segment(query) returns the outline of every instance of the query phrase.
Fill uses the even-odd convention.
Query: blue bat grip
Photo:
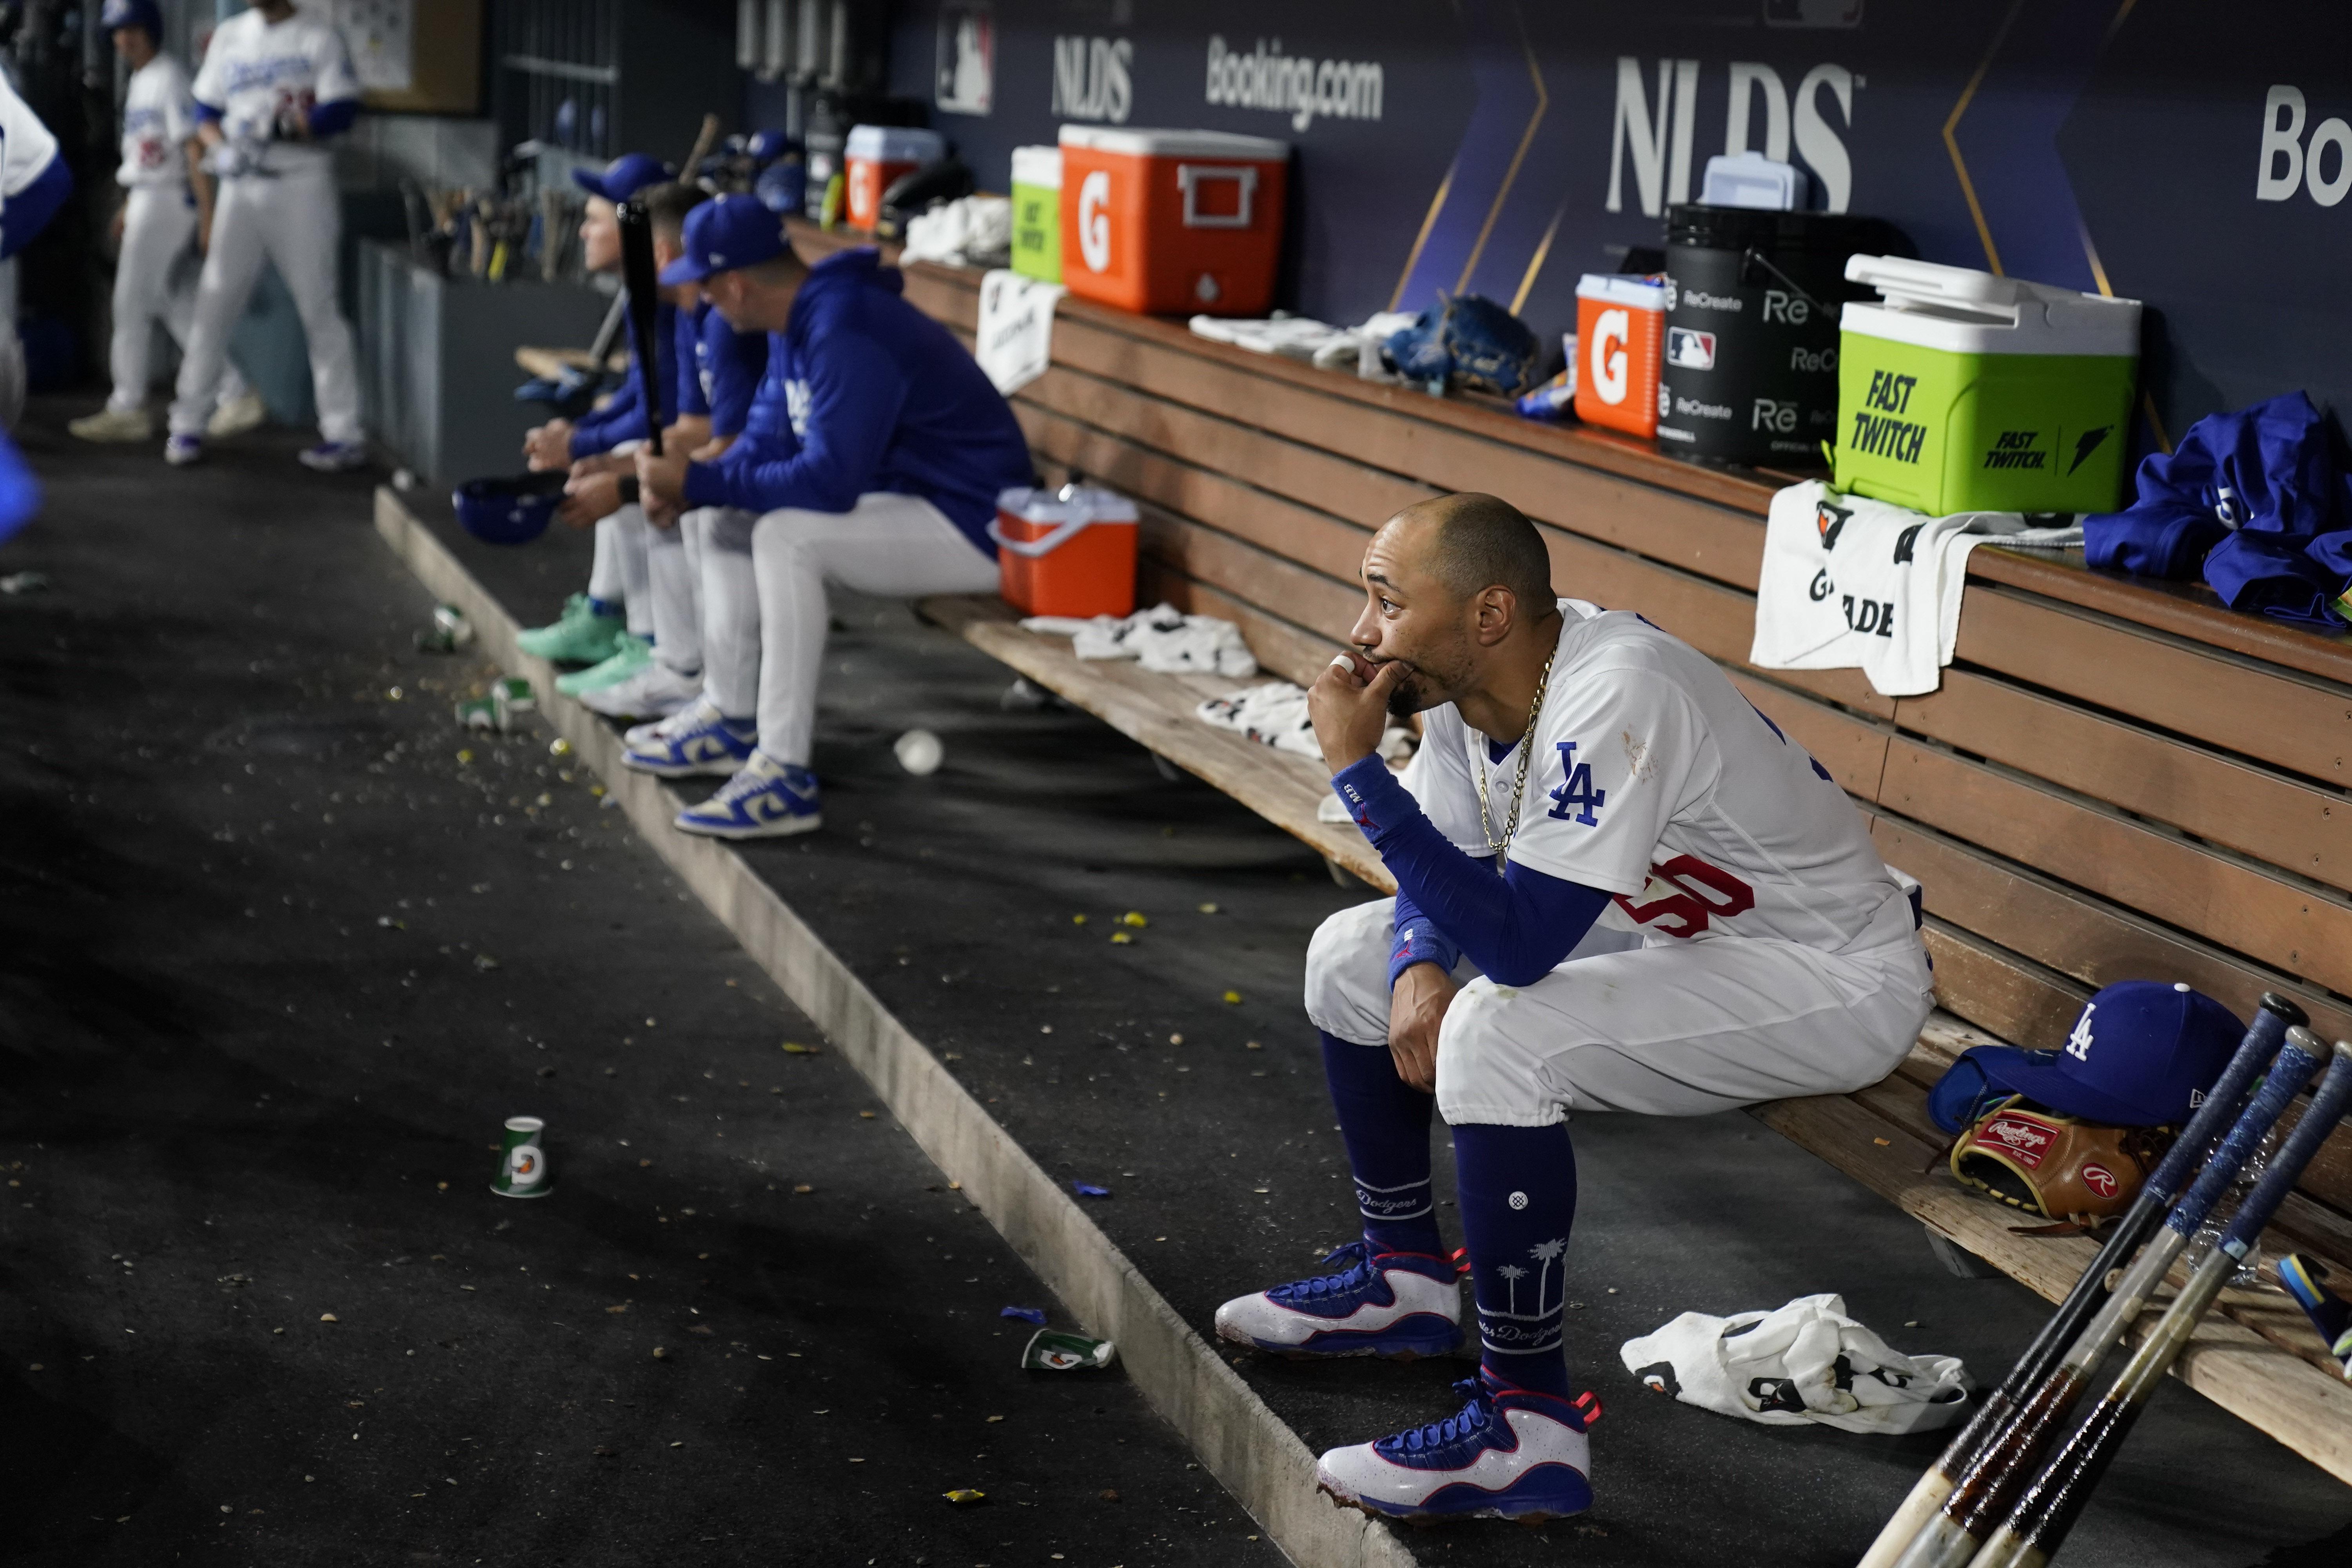
[[[2225,1234],[2221,1246],[2232,1258],[2242,1258],[2257,1242],[2262,1232],[2294,1186],[2310,1160],[2352,1105],[2352,1051],[2339,1045],[2333,1062],[2311,1105],[2284,1142]]]
[[[2273,1009],[2268,998],[2256,1009],[2252,1022],[2236,1051],[2146,1185],[2156,1200],[2169,1207],[2189,1184],[2207,1151],[2230,1124],[2255,1079],[2278,1051],[2289,1027],[2299,1021]]]
[[[2185,1240],[2190,1240],[2282,1112],[2318,1068],[2324,1050],[2307,1030],[2291,1031],[2259,1091],[2223,1140],[2188,1194],[2169,1213],[2165,1223]]]

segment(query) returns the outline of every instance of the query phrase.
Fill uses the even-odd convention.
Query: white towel
[[[1827,1294],[1800,1298],[1773,1311],[1749,1311],[1725,1318],[1687,1311],[1650,1335],[1625,1342],[1620,1352],[1626,1368],[1653,1389],[1708,1410],[1768,1425],[1824,1424],[1856,1433],[1898,1435],[1951,1425],[1965,1412],[1969,1381],[1958,1357],[1904,1355],[1847,1314],[1841,1296]]]
[[[1037,281],[1004,268],[986,272],[982,284],[973,356],[999,392],[1007,396],[1044,374],[1050,367],[1053,321],[1056,302],[1066,290],[1062,286]]]
[[[1898,698],[1934,691],[1953,656],[1969,551],[1990,538],[2006,546],[2050,549],[2080,546],[2084,531],[2012,513],[1971,512],[1935,518],[1860,496],[1837,493],[1817,480],[1778,491],[1769,507],[1750,662],[1763,668],[1861,668],[1877,692]]]
[[[1322,754],[1312,730],[1306,689],[1289,682],[1273,681],[1203,701],[1195,709],[1196,716],[1208,724],[1238,731],[1252,740],[1320,762]],[[1400,724],[1386,725],[1379,753],[1392,763],[1400,763],[1410,755],[1415,744],[1412,733]]]
[[[1258,667],[1234,623],[1186,614],[1165,603],[1123,618],[1106,616],[1085,619],[1045,616],[1026,618],[1020,623],[1024,630],[1072,637],[1075,656],[1082,659],[1137,658],[1144,669],[1160,673],[1209,673],[1239,679],[1255,674]]]

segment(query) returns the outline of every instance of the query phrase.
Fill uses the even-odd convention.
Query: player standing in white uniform
[[[112,300],[111,394],[104,411],[70,422],[71,434],[96,442],[136,442],[150,439],[154,426],[147,408],[153,327],[159,321],[184,352],[193,314],[195,267],[188,262],[189,250],[205,248],[211,220],[212,183],[201,167],[193,100],[184,67],[160,48],[163,21],[153,0],[107,0],[100,20],[131,70],[123,107],[122,163],[115,177],[127,195],[113,221],[120,249]],[[267,416],[260,401],[231,364],[223,374],[207,434],[224,437],[257,426]]]
[[[171,413],[165,458],[177,466],[201,460],[203,430],[225,365],[227,339],[247,304],[264,261],[274,262],[296,304],[307,342],[322,440],[299,454],[305,466],[326,472],[351,469],[365,462],[352,338],[335,298],[341,215],[327,139],[348,129],[360,107],[360,89],[343,38],[330,18],[282,0],[263,0],[218,26],[193,86],[200,138],[221,184],[208,254],[198,286],[194,320]]]
[[[21,414],[26,390],[26,364],[16,326],[17,287],[13,258],[44,229],[74,188],[70,172],[53,135],[17,94],[5,74],[0,74],[0,428],[13,428]]]
[[[1337,792],[1398,879],[1399,897],[1340,911],[1317,931],[1305,985],[1356,1186],[1364,1235],[1326,1260],[1339,1271],[1227,1301],[1215,1319],[1222,1338],[1290,1356],[1413,1356],[1449,1352],[1461,1340],[1455,1264],[1445,1253],[1431,1196],[1432,1107],[1449,1124],[1482,1350],[1466,1405],[1448,1419],[1322,1456],[1318,1483],[1339,1502],[1390,1518],[1552,1518],[1589,1508],[1591,1394],[1573,1394],[1561,1343],[1576,1173],[1565,1117],[1573,1110],[1693,1116],[1786,1096],[1847,1092],[1878,1080],[1904,1058],[1930,1006],[1931,979],[1908,894],[1874,851],[1859,815],[1826,771],[1782,735],[1706,657],[1633,615],[1551,595],[1544,542],[1524,515],[1490,496],[1449,495],[1407,508],[1374,536],[1362,563],[1369,602],[1343,653],[1309,692],[1316,732]],[[1423,743],[1400,781],[1375,753],[1389,712],[1424,714]]]

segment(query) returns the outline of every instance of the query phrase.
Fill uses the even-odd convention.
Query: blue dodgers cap
[[[2155,1126],[2185,1122],[2244,1037],[2244,1026],[2226,1006],[2184,984],[2135,980],[2105,987],[2086,1003],[2063,1048],[2053,1052],[1982,1046],[1967,1050],[1929,1093],[1930,1117],[1948,1131],[1958,1132],[1995,1099],[2019,1093],[2040,1105],[2085,1121],[2119,1126]]]
[[[646,187],[669,181],[677,175],[675,166],[644,153],[631,153],[615,157],[601,173],[575,167],[572,177],[582,189],[616,204],[625,201]]]
[[[106,0],[100,17],[101,29],[110,32],[124,27],[136,26],[145,29],[150,37],[160,46],[164,32],[159,7],[151,0]]]
[[[659,282],[670,286],[699,281],[715,273],[757,265],[788,251],[780,216],[756,196],[732,192],[699,205],[688,214],[683,231],[683,256],[660,270]]]

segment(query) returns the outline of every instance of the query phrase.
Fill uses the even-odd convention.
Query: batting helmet
[[[562,469],[512,476],[479,479],[461,483],[453,493],[453,505],[459,522],[472,536],[492,544],[520,545],[536,539],[547,529],[562,499],[566,475]]]
[[[105,0],[100,17],[101,28],[110,33],[120,28],[136,26],[144,29],[152,41],[160,47],[163,37],[163,27],[160,9],[153,0]]]

